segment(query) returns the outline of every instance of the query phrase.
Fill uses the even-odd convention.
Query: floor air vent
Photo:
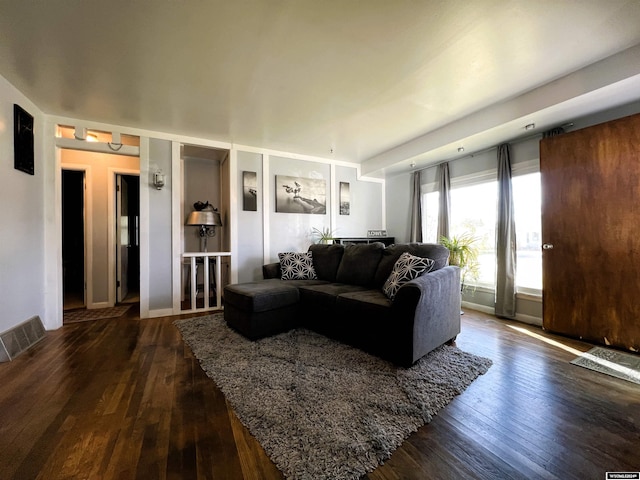
[[[45,329],[39,316],[35,316],[30,319],[1,334],[0,335],[0,362],[10,361],[46,336],[45,335]]]

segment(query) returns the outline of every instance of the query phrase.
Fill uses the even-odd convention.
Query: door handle
[[[542,249],[545,250],[550,250],[554,248],[554,246],[555,245],[546,243],[542,245]]]

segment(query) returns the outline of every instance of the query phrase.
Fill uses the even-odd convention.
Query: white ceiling
[[[455,156],[460,145],[468,152],[522,135],[525,123],[535,122],[538,129],[640,98],[640,0],[217,0],[70,0],[26,1],[0,0],[0,73],[48,114],[362,163],[364,174],[383,175]]]

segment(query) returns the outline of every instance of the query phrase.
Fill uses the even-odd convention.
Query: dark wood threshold
[[[139,479],[277,479],[283,477],[246,429],[242,426],[213,382],[206,377],[172,323],[179,316],[140,320],[137,308],[132,308],[124,317],[65,325],[12,362],[0,364],[0,479],[68,479],[72,478]],[[465,308],[462,331],[456,342],[458,348],[493,359],[495,365],[402,445],[385,464],[364,478],[372,479],[603,479],[607,471],[640,471],[640,386],[568,364],[578,352],[590,349],[590,344],[545,333],[539,328],[502,320]]]

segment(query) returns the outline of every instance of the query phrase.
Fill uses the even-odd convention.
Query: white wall
[[[44,185],[46,177],[43,152],[44,148],[44,116],[38,108],[0,75],[0,261],[0,332],[4,332],[14,326],[35,316],[40,316],[46,328],[52,328],[55,322],[45,316],[45,298],[46,294],[45,281],[45,212]],[[33,176],[14,169],[14,151],[13,112],[15,102],[34,117],[34,142],[35,172]]]
[[[336,237],[366,237],[367,230],[383,229],[383,218],[382,203],[377,199],[382,199],[383,185],[378,182],[357,180],[357,168],[338,165],[335,169],[335,180],[334,207],[337,213],[334,229]],[[339,189],[340,182],[345,182],[349,184],[350,196],[350,215],[339,215],[340,206]]]
[[[405,243],[409,241],[410,237],[411,205],[411,174],[409,172],[391,177],[386,180],[386,213],[387,235],[395,237],[395,243]]]
[[[237,237],[238,235],[237,252],[234,261],[238,269],[238,283],[247,282],[261,279],[264,252],[263,203],[263,171],[262,167],[263,155],[258,153],[246,152],[238,152],[237,159],[238,171],[236,188],[238,193],[238,203],[237,208],[238,224]],[[243,211],[243,171],[256,172],[257,206],[255,211]]]
[[[305,251],[316,239],[312,233],[313,228],[334,230],[336,236],[366,236],[366,229],[384,229],[384,208],[383,181],[358,178],[358,167],[322,159],[289,157],[284,154],[272,155],[270,151],[237,151],[237,174],[234,187],[237,192],[236,207],[238,226],[238,247],[233,260],[237,266],[239,283],[262,279],[262,264],[278,261],[278,253],[289,251]],[[276,177],[280,175],[297,178],[323,180],[326,188],[325,192],[326,210],[324,214],[276,212],[276,191],[282,186],[276,183]],[[243,211],[242,171],[257,172],[257,211]],[[350,215],[339,215],[339,185],[340,181],[350,183],[352,211]]]
[[[161,311],[173,308],[172,251],[172,190],[180,185],[172,176],[172,145],[170,141],[152,138],[149,142],[149,177],[145,179],[141,177],[141,191],[146,188],[149,196],[149,295],[148,307],[150,311],[157,310]],[[152,181],[151,177],[159,168],[165,173],[165,186],[161,191],[149,187]]]
[[[80,121],[89,128],[107,131],[116,131],[140,137],[141,255],[141,313],[143,317],[170,314],[173,309],[173,283],[180,280],[174,271],[173,232],[173,219],[180,216],[173,190],[181,183],[175,163],[174,145],[180,143],[230,150],[233,162],[225,161],[220,169],[220,177],[232,179],[228,190],[221,189],[222,194],[229,197],[230,205],[220,198],[224,223],[236,222],[230,232],[238,238],[222,238],[222,249],[238,245],[233,253],[231,279],[243,281],[261,277],[261,267],[265,260],[277,259],[277,253],[286,250],[306,250],[313,239],[310,234],[313,227],[335,229],[338,224],[343,235],[364,235],[367,228],[385,228],[382,212],[384,202],[382,182],[367,182],[357,178],[357,168],[322,159],[249,147],[244,151],[216,141],[98,123],[86,119]],[[73,125],[79,120],[45,115],[0,76],[0,152],[5,160],[0,163],[0,201],[4,207],[0,210],[2,251],[0,267],[0,333],[38,314],[48,330],[62,326],[62,294],[60,166],[63,160],[54,138],[56,124]],[[327,213],[323,215],[286,214],[275,212],[275,174],[327,179]],[[13,102],[18,103],[35,116],[35,175],[31,176],[13,169]],[[258,199],[258,212],[242,212],[241,178],[243,169],[259,172],[258,187],[264,188],[262,181],[266,174],[269,186]],[[352,215],[337,220],[337,181],[349,181],[352,189]],[[161,191],[151,187],[153,173],[159,169],[165,173],[166,185]]]
[[[271,156],[269,164],[268,181],[270,185],[270,193],[266,207],[268,208],[270,233],[269,244],[270,248],[269,257],[271,261],[278,261],[277,253],[294,251],[299,252],[306,251],[313,242],[312,229],[331,228],[330,213],[333,206],[331,190],[330,164],[308,161],[302,161],[295,159],[276,156]],[[281,189],[282,185],[276,184],[276,176],[287,176],[306,179],[324,180],[326,184],[326,214],[309,214],[276,212],[276,203],[275,198],[277,189]]]

